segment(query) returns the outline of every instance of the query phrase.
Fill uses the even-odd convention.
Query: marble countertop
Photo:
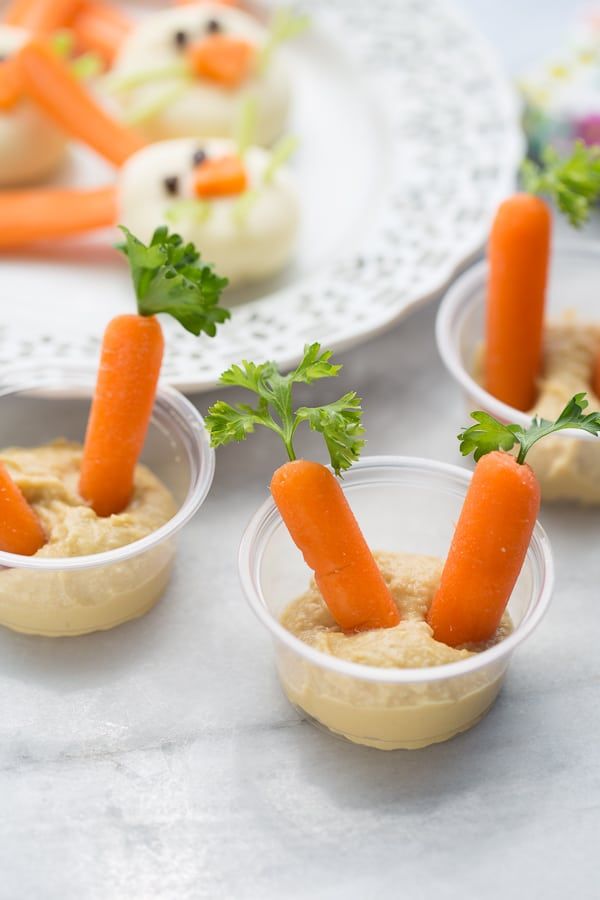
[[[600,774],[596,741],[600,739],[600,613],[598,579],[599,515],[595,510],[545,508],[541,518],[555,546],[557,590],[550,612],[532,639],[516,654],[505,688],[493,710],[476,729],[447,743],[416,752],[380,753],[332,739],[298,718],[281,695],[272,663],[270,641],[242,599],[234,566],[241,525],[264,498],[268,479],[280,456],[268,434],[256,434],[243,454],[235,447],[220,452],[213,491],[194,523],[183,534],[175,579],[169,594],[149,616],[114,631],[70,641],[43,641],[0,632],[2,711],[0,715],[0,897],[4,900],[188,900],[255,900],[317,898],[324,900],[401,896],[407,900],[452,900],[459,897],[592,897],[597,889],[597,847],[600,822]],[[438,359],[432,334],[437,303],[431,303],[382,337],[341,356],[348,368],[331,392],[359,384],[363,393],[370,453],[428,454],[457,463],[455,433],[466,417],[458,394]],[[533,21],[524,4],[463,0],[463,5],[504,51],[511,66],[524,60],[510,45],[509,14]],[[572,3],[548,2],[548,15],[560,33],[560,16]],[[213,397],[198,398],[202,410]]]

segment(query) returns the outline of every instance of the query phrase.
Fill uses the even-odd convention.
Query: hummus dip
[[[168,581],[174,554],[173,542],[166,542],[127,561],[78,570],[61,569],[53,571],[22,568],[0,569],[0,624],[21,632],[51,636],[75,635],[116,626],[149,610],[160,597]],[[126,510],[119,514],[101,518],[81,499],[77,490],[82,449],[79,444],[58,440],[50,444],[34,448],[10,448],[0,451],[0,458],[40,519],[48,541],[31,559],[76,557],[116,549],[146,536],[167,522],[176,512],[176,502],[163,484],[143,464],[136,467],[133,497]]]
[[[554,420],[574,395],[583,391],[587,392],[590,411],[600,409],[600,400],[591,388],[592,374],[596,357],[600,349],[600,325],[581,322],[572,311],[557,320],[548,322],[545,327],[543,373],[539,381],[538,400],[528,414]],[[528,454],[527,462],[532,466],[539,480],[544,500],[573,500],[588,504],[600,504],[600,440],[583,436],[573,438],[556,435],[547,438],[535,445]],[[478,354],[475,367],[475,379],[483,385],[484,378],[484,350]]]
[[[500,688],[506,663],[485,670],[444,678],[443,674],[428,681],[398,683],[366,680],[338,673],[304,660],[287,660],[279,667],[284,689],[291,702],[319,723],[352,741],[381,749],[417,748],[445,740],[475,724],[491,706]],[[349,662],[385,669],[417,669],[439,667],[466,659],[504,639],[513,630],[510,618],[506,613],[494,638],[487,644],[453,648],[435,640],[425,618],[440,581],[443,564],[438,558],[420,555],[378,552],[375,557],[400,612],[401,620],[396,627],[353,633],[344,633],[334,621],[314,581],[308,591],[289,605],[281,617],[281,624],[303,642],[316,650]]]

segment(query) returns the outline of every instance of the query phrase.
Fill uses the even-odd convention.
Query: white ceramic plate
[[[347,347],[389,327],[411,308],[435,294],[482,245],[497,202],[512,189],[522,146],[516,101],[488,46],[445,0],[307,0],[301,6],[314,17],[310,32],[286,50],[294,77],[296,97],[291,131],[302,139],[295,167],[303,201],[303,226],[295,262],[277,281],[228,295],[234,315],[215,340],[192,338],[168,320],[164,379],[188,391],[209,389],[226,366],[236,360],[274,358],[283,366],[294,363],[306,341],[318,340],[333,348]],[[0,369],[34,354],[87,362],[95,356],[104,325],[113,314],[134,308],[126,267],[110,245],[116,236],[110,232],[56,248],[2,258],[0,285]],[[112,179],[110,168],[79,147],[60,180],[64,183],[99,184]]]

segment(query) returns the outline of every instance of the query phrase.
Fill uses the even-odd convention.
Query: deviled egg
[[[60,128],[45,115],[26,95],[20,84],[19,72],[12,58],[29,37],[27,31],[16,27],[0,24],[0,186],[4,187],[41,181],[52,174],[63,160],[66,152],[66,138]]]
[[[233,140],[183,138],[153,144],[134,154],[120,170],[118,190],[119,221],[143,239],[149,238],[156,226],[167,222],[186,240],[194,243],[204,258],[233,284],[253,282],[275,274],[287,264],[293,252],[299,221],[299,206],[297,193],[290,174],[281,163],[286,151],[282,145],[272,153],[252,145],[241,156]]]
[[[290,101],[290,84],[286,68],[278,54],[272,52],[277,41],[265,26],[242,10],[216,3],[204,2],[168,9],[148,17],[126,38],[117,54],[113,71],[107,84],[121,116],[140,130],[150,140],[190,136],[233,137],[242,107],[251,97],[257,108],[256,141],[259,145],[269,145],[280,136],[285,127]]]

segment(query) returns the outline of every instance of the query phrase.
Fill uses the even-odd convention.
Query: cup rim
[[[196,465],[198,476],[190,486],[186,497],[174,516],[157,529],[144,537],[118,548],[91,554],[69,557],[32,557],[0,551],[0,567],[41,571],[74,570],[105,566],[125,561],[152,549],[177,533],[194,515],[207,497],[214,477],[215,467],[215,453],[210,443],[202,415],[184,395],[174,388],[160,382],[156,394],[156,399],[164,402],[168,414],[176,418],[180,426],[185,430],[197,453]],[[75,390],[94,385],[96,374],[95,368],[48,360],[29,364],[23,364],[3,370],[0,386],[0,398],[38,387],[43,391],[48,385],[48,380],[34,380],[43,372],[55,374],[57,379],[78,376]]]
[[[483,259],[468,268],[454,281],[445,294],[440,304],[436,318],[435,327],[436,342],[439,354],[446,368],[465,393],[474,398],[481,409],[486,410],[503,422],[519,424],[526,428],[531,424],[533,417],[527,413],[512,407],[496,398],[482,387],[463,365],[454,334],[453,323],[456,316],[470,302],[475,302],[473,295],[480,288],[482,293],[486,284],[489,267],[487,260]],[[553,258],[575,256],[600,256],[600,241],[587,240],[580,242],[565,238],[552,247]],[[565,429],[560,436],[570,440],[591,441],[597,440],[594,436],[588,433],[573,429]]]
[[[536,605],[528,612],[510,635],[496,645],[457,662],[421,668],[402,668],[390,669],[350,662],[312,648],[288,631],[267,608],[262,596],[255,553],[257,541],[266,539],[282,521],[273,499],[269,496],[254,514],[244,531],[238,553],[238,569],[242,590],[253,612],[272,635],[293,651],[321,668],[340,674],[368,681],[392,684],[423,683],[448,679],[473,673],[510,655],[535,629],[547,610],[554,586],[554,564],[550,542],[541,524],[537,521],[527,555],[537,557],[541,575],[541,587]],[[364,456],[345,474],[342,486],[350,484],[356,475],[372,469],[384,467],[442,474],[457,478],[467,487],[472,477],[472,472],[464,468],[440,461],[417,457],[386,455]]]

